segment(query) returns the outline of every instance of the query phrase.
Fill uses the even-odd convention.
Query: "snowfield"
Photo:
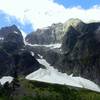
[[[13,77],[9,76],[5,76],[0,79],[0,84],[3,85],[7,82],[11,83],[13,81]]]
[[[41,56],[41,59],[37,59],[39,63],[45,66],[47,68],[45,69],[40,68],[40,69],[26,76],[26,79],[31,80],[42,81],[43,82],[54,83],[68,85],[77,87],[89,89],[95,91],[100,92],[100,87],[93,82],[84,78],[80,77],[74,77],[71,75],[67,75],[66,73],[62,73],[57,70],[58,69],[53,68],[53,66],[49,66],[51,65],[44,59],[43,60]]]

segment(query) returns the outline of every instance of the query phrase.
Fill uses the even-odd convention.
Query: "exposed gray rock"
[[[62,41],[61,38],[62,38],[64,34],[63,29],[63,24],[59,23],[57,24],[53,24],[50,26],[46,28],[42,29],[37,29],[37,31],[30,33],[32,34],[27,35],[25,39],[26,41],[27,42],[31,44],[49,44],[58,43]]]
[[[81,33],[79,33],[76,29],[71,26],[69,26],[66,33],[65,34],[62,40],[63,40],[62,44],[62,48],[63,52],[69,53],[70,52],[71,52],[75,45],[77,41],[78,37]]]

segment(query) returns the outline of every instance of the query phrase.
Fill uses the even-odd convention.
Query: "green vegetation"
[[[78,88],[64,85],[61,85],[46,83],[34,81],[30,81],[23,79],[19,79],[19,85],[16,86],[14,90],[12,87],[13,87],[13,81],[10,85],[7,83],[2,87],[1,85],[0,88],[0,100],[100,100],[100,93],[94,92],[89,90],[83,89]]]

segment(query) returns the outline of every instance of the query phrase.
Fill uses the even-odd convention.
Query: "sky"
[[[0,0],[0,27],[2,27],[12,25],[14,24],[18,26],[18,28],[27,33],[29,33],[37,29],[37,28],[41,28],[49,26],[54,23],[59,23],[59,22],[63,23],[70,19],[71,18],[78,18],[85,22],[96,21],[100,21],[100,0]]]
[[[59,4],[61,4],[65,6],[67,9],[67,7],[71,7],[80,6],[85,9],[88,9],[95,5],[100,5],[100,0],[53,0]]]

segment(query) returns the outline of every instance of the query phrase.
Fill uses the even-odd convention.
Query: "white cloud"
[[[52,24],[53,23],[61,22],[65,22],[67,20],[71,18],[79,18],[86,22],[92,20],[100,21],[100,6],[98,5],[95,6],[90,8],[91,9],[84,9],[79,6],[78,7],[66,8],[62,5],[60,5],[56,3],[52,0],[0,0],[0,10],[1,10],[11,16],[15,16],[22,24],[24,24],[28,22],[28,23],[32,23],[32,25],[34,29],[38,28],[45,27]]]

